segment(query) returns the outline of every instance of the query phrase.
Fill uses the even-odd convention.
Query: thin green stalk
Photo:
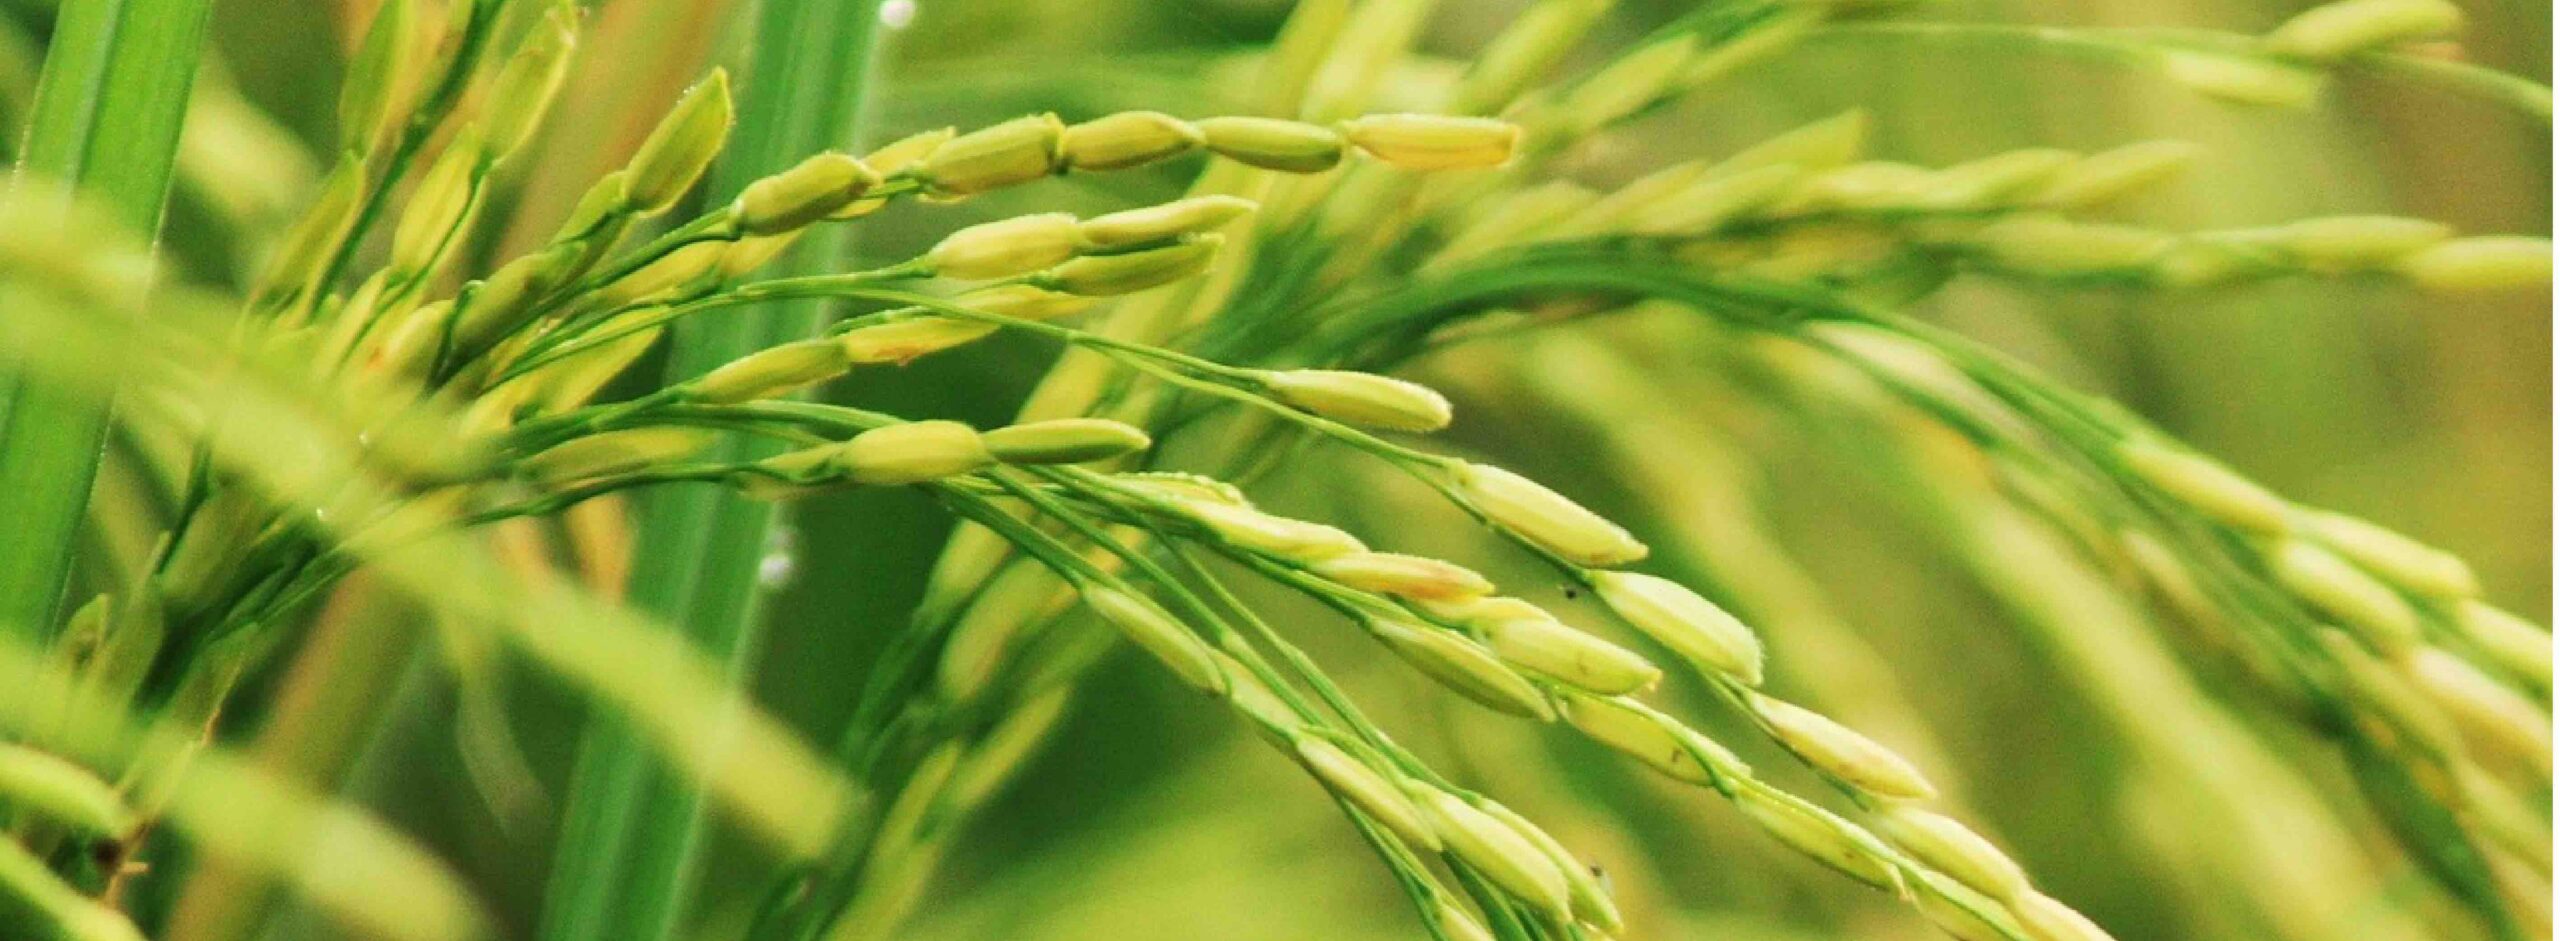
[[[672,937],[690,899],[703,850],[701,807],[694,787],[654,766],[629,726],[604,718],[591,727],[574,772],[542,935],[552,941],[640,941]],[[713,174],[712,194],[723,199],[812,152],[849,146],[855,137],[877,22],[877,0],[770,2],[758,7],[753,50],[731,148]],[[643,504],[632,576],[632,602],[676,625],[694,645],[725,661],[733,679],[746,677],[758,655],[759,572],[774,517],[772,505],[749,502],[718,488],[685,487],[653,493]],[[825,307],[808,300],[677,323],[668,368],[669,381],[681,381],[766,345],[814,333]],[[782,264],[785,272],[814,270],[841,257],[845,235],[841,227],[816,233]],[[719,457],[742,461],[767,444],[741,442]]]
[[[62,5],[54,39],[39,79],[36,106],[18,170],[21,197],[29,177],[51,178],[95,195],[108,220],[138,233],[156,233],[170,185],[178,139],[206,27],[208,0],[69,0]],[[23,631],[45,632],[56,621],[111,409],[97,397],[47,386],[25,385],[8,394],[0,421],[0,494],[6,494],[14,532],[0,543],[0,621]]]

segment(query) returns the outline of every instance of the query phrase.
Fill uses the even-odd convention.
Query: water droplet
[[[785,523],[778,523],[770,530],[764,553],[759,559],[757,576],[760,585],[769,590],[778,589],[788,584],[797,573],[798,539],[796,529]]]
[[[882,24],[891,29],[903,29],[911,23],[917,12],[916,0],[887,0],[880,6],[878,14]]]

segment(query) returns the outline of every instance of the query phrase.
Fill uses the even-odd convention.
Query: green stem
[[[156,236],[170,184],[176,146],[206,28],[209,0],[67,0],[41,74],[17,185],[20,199],[31,193],[34,178],[50,178],[95,196],[108,219],[136,233]],[[19,632],[46,632],[57,619],[112,410],[108,402],[77,390],[19,383],[7,393],[0,421],[0,486],[12,524],[11,536],[0,542],[0,622]]]
[[[600,717],[590,729],[573,774],[542,935],[548,941],[650,941],[672,937],[692,895],[704,847],[697,789],[652,764],[632,727]],[[809,0],[758,5],[753,48],[732,148],[713,173],[712,194],[723,200],[807,154],[853,143],[878,21],[877,0]],[[678,627],[693,644],[726,663],[731,678],[741,680],[753,669],[759,646],[755,624],[761,562],[774,520],[773,508],[713,488],[687,487],[655,492],[644,502],[637,532],[631,600]],[[813,334],[823,314],[819,303],[775,304],[727,317],[681,321],[675,327],[667,377],[678,382],[761,347]],[[783,265],[806,271],[841,258],[846,231],[839,227],[813,234]],[[748,460],[768,444],[740,442],[716,459]]]

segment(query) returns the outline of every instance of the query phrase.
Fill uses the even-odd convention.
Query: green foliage
[[[257,274],[156,276],[205,241],[184,211],[163,248],[151,236],[170,174],[218,195],[261,175],[247,161],[175,157],[180,114],[239,154],[294,147],[225,81],[188,93],[200,5],[66,5],[30,113],[20,197],[0,203],[0,360],[17,378],[0,477],[31,536],[1,548],[0,754],[0,921],[59,937],[749,938],[1416,935],[1455,941],[1940,930],[1964,939],[2547,937],[2550,632],[2503,607],[2512,575],[2352,513],[2313,508],[2115,400],[2088,356],[2147,356],[2083,322],[2095,306],[2156,301],[2274,319],[2288,289],[2483,306],[2550,286],[2550,240],[2317,201],[2266,217],[2156,211],[2180,176],[2231,172],[2228,139],[1975,133],[1893,93],[1757,136],[1677,119],[1740,115],[1831,79],[1920,76],[1904,56],[1997,54],[2045,77],[2089,65],[2134,96],[2238,124],[2358,115],[2343,88],[2435,97],[2548,134],[2547,87],[2438,54],[2465,16],[2440,0],[2341,0],[2254,32],[1932,21],[1939,11],[1813,0],[1717,0],[1665,17],[1599,0],[1533,0],[1493,23],[1421,0],[1313,0],[1215,51],[1047,68],[937,59],[933,38],[1031,22],[1049,54],[1138,17],[1072,12],[892,4],[388,0],[350,31],[319,181],[281,167],[265,181],[308,198],[289,223],[248,197],[207,200]],[[2297,350],[2327,339],[2280,324],[2248,374],[2346,387],[2351,366]],[[402,673],[364,709],[332,685]],[[545,136],[555,112],[629,140]],[[614,59],[642,32],[659,62]],[[585,82],[601,59],[637,86]]]

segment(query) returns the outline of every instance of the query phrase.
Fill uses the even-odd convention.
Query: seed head
[[[974,701],[998,677],[1017,640],[1032,626],[1054,617],[1078,596],[1053,571],[1026,560],[1014,559],[1000,567],[992,577],[971,585],[976,591],[967,608],[953,624],[938,660],[937,685],[946,699],[955,702]]]
[[[988,431],[980,436],[989,452],[1003,462],[1019,464],[1068,464],[1104,460],[1140,452],[1152,445],[1146,432],[1122,422],[1098,418],[1067,418],[1018,424]]]
[[[2408,739],[2408,747],[2449,755],[2463,752],[2459,729],[2427,692],[2420,689],[2411,671],[2399,663],[2389,662],[2373,653],[2370,646],[2341,629],[2319,628],[2314,638],[2337,665],[2344,699],[2362,718],[2385,725],[2389,736]]]
[[[388,269],[408,275],[423,274],[434,264],[474,206],[485,164],[481,138],[475,129],[467,129],[454,139],[416,186],[395,232]]]
[[[1510,24],[1479,50],[1453,99],[1452,110],[1472,114],[1496,112],[1556,66],[1586,34],[1594,22],[1609,11],[1611,3],[1589,0],[1551,0],[1523,9]]]
[[[1876,816],[1883,834],[1913,857],[1996,901],[2008,902],[2031,890],[2025,872],[1995,845],[1954,819],[1907,804],[1887,804]]]
[[[1302,763],[1329,789],[1412,845],[1427,852],[1437,852],[1444,847],[1440,837],[1408,796],[1386,777],[1332,743],[1310,734],[1297,737],[1293,745]]]
[[[1426,386],[1370,373],[1319,369],[1297,369],[1263,373],[1260,378],[1267,389],[1283,402],[1330,419],[1361,426],[1408,432],[1438,431],[1452,421],[1452,407],[1446,398]]]
[[[1212,696],[1225,696],[1229,688],[1228,678],[1208,646],[1152,603],[1110,586],[1090,585],[1083,589],[1084,602],[1132,642],[1172,670],[1184,683]]]
[[[1097,249],[1115,249],[1167,240],[1187,235],[1210,233],[1258,208],[1253,201],[1229,195],[1208,195],[1093,217],[1080,223],[1080,231],[1087,244]]]
[[[1329,170],[1340,162],[1345,148],[1343,138],[1333,129],[1293,121],[1256,117],[1215,117],[1196,122],[1206,144],[1214,153],[1252,166],[1289,173],[1313,173]]]
[[[1710,172],[1718,177],[1771,166],[1790,165],[1817,172],[1832,169],[1854,162],[1865,152],[1872,121],[1865,109],[1852,109],[1781,133],[1749,147],[1714,166]]]
[[[1490,648],[1504,660],[1544,676],[1593,692],[1608,695],[1630,693],[1651,687],[1660,679],[1660,669],[1634,652],[1580,630],[1567,626],[1542,610],[1527,606],[1535,612],[1468,619],[1484,635]]]
[[[338,100],[339,151],[361,154],[369,153],[395,117],[394,100],[406,94],[415,77],[410,63],[422,46],[423,37],[415,0],[387,0],[378,9],[353,60],[349,62]]]
[[[566,244],[609,240],[617,235],[619,225],[629,219],[632,210],[629,204],[629,185],[632,175],[628,169],[618,169],[601,177],[580,194],[579,199],[552,238],[553,243]],[[603,247],[594,249],[600,254]]]
[[[555,246],[540,252],[523,256],[500,267],[496,272],[461,296],[461,306],[453,332],[453,343],[458,351],[479,351],[520,327],[534,310],[530,303],[553,288],[573,259],[574,249],[567,246]]]
[[[2415,678],[2417,688],[2464,731],[2466,740],[2475,744],[2477,753],[2522,767],[2549,768],[2553,758],[2552,736],[2547,710],[2455,655],[2435,647],[2422,647],[2407,661],[2407,670]]]
[[[2039,892],[2029,891],[2013,901],[2011,911],[2035,941],[2114,941],[2113,937],[2076,910]]]
[[[625,166],[629,174],[624,204],[635,213],[646,215],[665,211],[695,183],[724,146],[732,124],[732,103],[726,71],[716,68],[702,81],[689,88]]]
[[[2302,517],[2307,529],[2321,542],[2354,563],[2411,592],[2440,599],[2452,600],[2474,597],[2480,593],[2479,581],[2466,562],[2458,557],[2372,523],[2340,514],[2312,510]]]
[[[2310,270],[2326,272],[2356,272],[2395,261],[2447,240],[2452,234],[2451,227],[2435,221],[2392,216],[2362,215],[2306,219],[2275,227],[2264,236]]]
[[[2165,53],[2162,66],[2170,79],[2201,94],[2243,104],[2300,108],[2311,104],[2321,85],[2318,75],[2303,68],[2242,56],[2202,50],[2181,50]]]
[[[1189,123],[1169,115],[1150,111],[1120,112],[1068,127],[1064,139],[1064,160],[1070,168],[1088,171],[1104,171],[1140,166],[1185,153],[1203,146],[1205,135]]]
[[[1358,552],[1324,560],[1309,567],[1312,572],[1331,581],[1360,590],[1418,600],[1450,600],[1483,596],[1495,589],[1491,582],[1476,572],[1442,560],[1394,553]]]
[[[995,461],[977,431],[962,423],[934,420],[890,425],[862,432],[846,442],[837,460],[855,482],[873,485],[901,485],[936,480],[982,469]]]
[[[1642,573],[1595,572],[1594,588],[1601,601],[1632,626],[1697,665],[1731,677],[1747,685],[1756,685],[1762,680],[1763,654],[1759,640],[1749,628],[1707,599],[1676,582]]]
[[[648,301],[662,301],[697,292],[716,276],[733,243],[719,240],[704,240],[681,245],[599,289],[595,299],[606,308],[617,308]]]
[[[1812,765],[1877,797],[1899,800],[1926,800],[1934,797],[1937,791],[1907,759],[1869,738],[1818,713],[1763,695],[1754,695],[1751,704],[1776,739]]]
[[[761,268],[793,246],[806,231],[806,227],[767,235],[747,235],[732,241],[722,253],[717,269],[717,276],[724,281],[734,279]]]
[[[1685,32],[1623,56],[1575,86],[1560,103],[1558,110],[1582,128],[1598,128],[1618,121],[1652,104],[1671,88],[1682,71],[1690,64],[1697,45],[1696,36]]]
[[[1775,203],[1803,180],[1806,172],[1793,164],[1776,164],[1733,173],[1707,173],[1653,206],[1639,207],[1627,216],[1626,227],[1632,232],[1657,234],[1704,233],[1715,231],[1735,219],[1748,217]]]
[[[960,229],[941,240],[925,256],[939,276],[969,280],[992,280],[1028,274],[1075,257],[1086,246],[1075,217],[1065,213],[1042,213],[989,222]]]
[[[703,451],[716,439],[709,431],[693,428],[660,427],[627,429],[583,436],[555,446],[527,458],[518,465],[519,473],[530,480],[553,484],[619,474],[683,460]]]
[[[1266,555],[1303,564],[1310,564],[1343,555],[1364,551],[1366,547],[1353,535],[1330,526],[1275,516],[1240,505],[1175,496],[1183,504],[1184,514],[1223,541]]]
[[[2548,238],[2520,236],[2473,236],[2448,240],[2403,258],[2396,265],[2397,272],[2424,288],[2450,292],[2476,292],[2548,287],[2552,280],[2553,247]]]
[[[1431,916],[1434,926],[1447,941],[1495,941],[1494,935],[1479,921],[1464,909],[1448,899],[1440,898],[1435,900]]]
[[[1005,284],[976,289],[953,297],[953,304],[998,316],[1035,321],[1049,321],[1071,316],[1089,309],[1097,302],[1091,298],[1057,292],[1026,284]]]
[[[1558,840],[1532,821],[1496,801],[1481,798],[1472,802],[1477,808],[1508,826],[1541,850],[1565,877],[1568,888],[1569,905],[1574,916],[1581,921],[1606,931],[1616,932],[1623,929],[1621,914],[1606,890],[1593,875],[1591,870]]]
[[[2162,232],[2136,227],[2091,223],[2044,215],[2019,215],[1991,224],[1974,236],[1975,246],[1994,266],[2036,276],[2065,277],[2140,273],[2159,263],[2180,245],[2177,239]]]
[[[689,400],[707,404],[733,404],[775,397],[840,376],[852,366],[838,342],[831,339],[811,339],[776,346],[724,364],[689,384]]]
[[[1229,679],[1230,687],[1227,699],[1236,711],[1267,730],[1293,728],[1298,721],[1297,713],[1271,689],[1238,661],[1213,647],[1212,655]]]
[[[491,154],[504,155],[518,150],[540,126],[566,76],[577,41],[577,9],[569,6],[555,6],[532,28],[519,48],[509,59],[490,89],[485,120]]]
[[[1929,175],[1924,183],[1905,194],[1906,204],[1914,208],[1940,210],[1985,209],[2012,203],[2022,194],[2040,190],[2081,157],[2075,153],[2051,148],[2031,148],[2003,153],[1939,170]]]
[[[2286,501],[2226,467],[2199,454],[2159,442],[2139,441],[2120,447],[2118,454],[2130,472],[2211,520],[2249,533],[2280,534],[2287,531],[2290,508]]]
[[[1936,178],[1935,170],[1895,161],[1869,160],[1845,166],[1813,176],[1771,210],[1772,215],[1786,217],[1833,211],[1887,211],[1904,207],[1912,194],[1926,187]]]
[[[1520,131],[1516,125],[1495,119],[1411,114],[1385,114],[1355,118],[1340,124],[1342,134],[1353,146],[1393,166],[1411,170],[1441,170],[1497,166],[1508,161],[1519,143]]]
[[[1105,297],[1134,293],[1189,278],[1206,270],[1224,241],[1217,233],[1190,236],[1171,245],[1120,254],[1079,256],[1049,269],[1032,280],[1037,286],[1080,296]]]
[[[958,134],[955,128],[944,127],[915,134],[883,146],[863,155],[860,160],[883,180],[908,175],[922,160]],[[830,215],[830,219],[847,220],[867,215],[885,206],[888,199],[882,195],[853,200]]]
[[[1046,113],[1009,121],[953,138],[939,145],[915,167],[915,174],[936,193],[965,196],[1043,178],[1061,168],[1066,129],[1055,115]]]
[[[1561,923],[1571,921],[1570,890],[1563,873],[1546,854],[1515,829],[1455,795],[1429,788],[1417,797],[1440,834],[1448,852],[1478,870],[1504,892]]]
[[[2137,143],[2092,154],[2061,170],[2025,202],[2038,208],[2083,209],[2100,206],[2147,187],[2188,167],[2200,149],[2189,141],[2163,140]]]
[[[1955,892],[1964,891],[1948,881],[1924,874],[1911,894],[1911,902],[1928,922],[1956,941],[2016,941],[2023,931],[2009,924],[1998,907],[1969,897],[1959,902]]]
[[[836,339],[848,361],[856,365],[908,363],[920,357],[970,343],[997,332],[1002,327],[993,323],[944,317],[922,317],[862,327],[846,332]]]
[[[2444,0],[2341,0],[2304,11],[2270,31],[2261,42],[2269,53],[2318,62],[2335,61],[2360,52],[2381,49],[2451,34],[2463,25],[2462,9]]]
[[[1742,762],[1719,744],[1633,700],[1622,697],[1609,698],[1576,696],[1565,699],[1564,717],[1573,726],[1597,742],[1638,760],[1671,779],[1703,786],[1716,784],[1717,771],[1701,763],[1694,752],[1702,751],[1726,761],[1730,767],[1743,767]]]
[[[914,170],[927,158],[958,137],[957,128],[947,126],[913,134],[877,148],[862,156],[861,160],[884,178],[897,176]]]
[[[2530,682],[2538,689],[2547,691],[2552,687],[2553,649],[2551,632],[2523,618],[2475,599],[2461,602],[2454,606],[2452,621],[2457,630],[2480,646],[2483,652],[2505,670]]]
[[[1492,709],[1514,715],[1546,721],[1557,718],[1552,706],[1533,684],[1501,663],[1491,652],[1453,632],[1391,619],[1373,617],[1366,623],[1371,632],[1410,665],[1462,695]]]
[[[1525,540],[1577,564],[1596,567],[1626,564],[1643,559],[1649,550],[1624,529],[1550,489],[1516,473],[1489,465],[1469,463],[1460,466],[1452,475],[1452,486],[1496,525]]]
[[[880,176],[855,157],[832,152],[815,155],[785,171],[756,181],[743,189],[731,212],[740,230],[751,235],[767,235],[795,230],[839,212],[880,182]]]
[[[1589,209],[1600,197],[1594,191],[1570,181],[1551,181],[1511,193],[1474,216],[1444,247],[1434,262],[1474,257],[1490,250],[1554,232],[1561,221]]]
[[[1733,794],[1737,808],[1768,834],[1801,853],[1845,875],[1877,887],[1900,891],[1903,883],[1900,872],[1886,863],[1886,851],[1873,837],[1824,810],[1759,788],[1742,788]]]
[[[1201,475],[1174,471],[1148,471],[1117,474],[1115,478],[1120,485],[1152,494],[1162,498],[1187,503],[1200,502],[1250,509],[1251,503],[1240,490],[1228,482]]]
[[[2398,593],[2343,558],[2304,540],[2286,539],[2268,550],[2268,564],[2276,581],[2287,590],[2351,630],[2375,650],[2394,657],[2415,648],[2422,638],[2418,613]]]
[[[280,292],[298,290],[305,281],[315,276],[317,268],[327,260],[327,252],[352,222],[364,189],[364,168],[352,162],[342,162],[321,184],[309,207],[280,240],[261,278],[262,301]]]

